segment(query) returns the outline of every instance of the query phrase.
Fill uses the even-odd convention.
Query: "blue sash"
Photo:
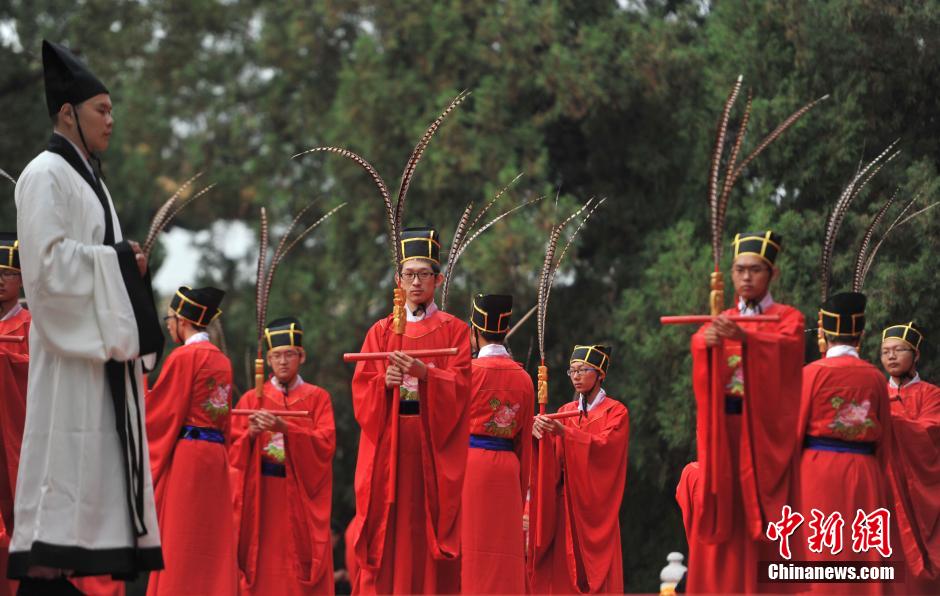
[[[875,452],[876,444],[873,442],[858,442],[848,441],[827,437],[821,437],[806,435],[803,446],[807,449],[845,453],[850,453],[868,455],[873,455]]]
[[[221,444],[225,444],[225,437],[219,429],[186,425],[183,426],[179,435],[179,439],[198,440]]]
[[[286,465],[262,459],[261,464],[261,475],[264,476],[286,478]]]
[[[514,444],[512,439],[483,435],[471,434],[469,442],[470,448],[497,451],[514,451]]]

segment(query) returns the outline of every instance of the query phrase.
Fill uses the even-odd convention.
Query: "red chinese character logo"
[[[795,511],[794,513],[789,505],[783,505],[781,519],[779,522],[769,522],[765,536],[772,541],[779,541],[779,552],[781,557],[788,560],[791,558],[791,551],[789,543],[789,539],[803,522],[805,517]]]
[[[818,509],[812,508],[811,513],[811,520],[808,525],[812,533],[808,539],[808,547],[811,552],[821,553],[826,546],[834,556],[843,550],[843,536],[844,520],[840,512],[835,512],[827,517]]]
[[[855,553],[867,552],[874,547],[884,558],[890,557],[892,553],[890,541],[890,512],[884,508],[880,508],[866,515],[864,511],[858,510],[852,525],[852,546]]]

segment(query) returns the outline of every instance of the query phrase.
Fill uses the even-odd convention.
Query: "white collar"
[[[831,358],[845,356],[851,356],[859,359],[859,354],[855,346],[842,344],[833,346],[827,349],[826,358]]]
[[[919,377],[919,373],[915,373],[914,377],[909,381],[901,387],[905,387],[921,382],[921,378]],[[898,385],[892,377],[889,377],[889,385],[894,388],[898,388]]]
[[[88,159],[84,155],[80,148],[70,139],[57,131],[53,132],[66,140],[74,149],[77,154],[83,162],[91,174],[93,179],[95,177],[95,173]]]
[[[418,322],[431,317],[439,310],[434,301],[432,299],[432,303],[428,304],[423,312],[417,315],[414,315],[406,303],[405,307],[407,322]]]
[[[203,330],[202,332],[198,332],[188,338],[184,343],[184,345],[188,345],[201,342],[205,342],[209,341],[209,334]]]
[[[290,385],[289,387],[284,387],[277,378],[278,377],[272,375],[270,380],[272,384],[275,388],[283,393],[286,393],[295,389],[304,383],[304,381],[300,375],[298,374]]]
[[[592,402],[587,406],[586,411],[589,412],[598,406],[606,397],[606,393],[604,389],[600,388],[597,394]],[[579,393],[579,409],[585,410],[584,403],[584,395]]]
[[[0,319],[0,321],[6,321],[12,318],[20,313],[23,309],[21,304],[17,303],[13,308]]]
[[[510,355],[503,344],[493,343],[481,347],[476,358],[497,357],[501,356],[510,357]]]
[[[750,307],[743,298],[739,297],[738,300],[737,307],[741,315],[750,316],[765,313],[770,307],[774,305],[774,301],[769,289],[768,291],[758,304],[754,307]]]

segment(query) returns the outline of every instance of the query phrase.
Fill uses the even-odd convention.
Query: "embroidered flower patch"
[[[875,422],[867,416],[871,407],[871,400],[865,400],[860,404],[854,400],[848,401],[838,396],[830,398],[830,404],[836,411],[834,421],[827,426],[841,437],[848,439],[854,439],[863,434],[870,428],[875,427]]]
[[[508,401],[503,403],[498,399],[493,398],[488,403],[494,412],[490,420],[484,423],[484,428],[493,435],[503,437],[511,437],[514,435],[518,422],[515,418],[521,407],[521,404],[512,404]]]
[[[275,432],[270,434],[270,439],[263,449],[264,452],[272,459],[279,463],[284,463],[286,458],[285,455],[284,438],[282,433],[279,432]]]
[[[207,384],[210,392],[208,397],[200,406],[205,410],[214,422],[220,417],[228,414],[230,408],[231,384],[217,384],[214,378],[209,377]]]

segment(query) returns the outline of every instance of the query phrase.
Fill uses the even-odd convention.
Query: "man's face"
[[[180,336],[179,331],[180,325],[178,316],[172,309],[167,309],[167,312],[164,318],[165,325],[172,342],[179,344],[183,342],[183,340]]]
[[[78,119],[88,150],[95,153],[103,152],[108,148],[113,126],[112,106],[109,94],[99,94],[83,102],[77,106]],[[73,106],[64,105],[60,112],[59,123],[72,130],[77,136],[78,128],[75,119],[68,116],[68,112]]]
[[[905,342],[898,338],[888,338],[882,343],[881,350],[881,363],[886,372],[893,377],[901,377],[911,371],[918,358],[918,354]]]
[[[745,254],[737,257],[732,266],[732,280],[736,294],[746,301],[761,300],[766,295],[771,281],[775,276],[776,270],[765,261],[756,255]]]
[[[22,285],[22,279],[20,273],[10,269],[0,268],[0,303],[12,301],[18,299]]]
[[[430,303],[433,299],[436,289],[444,277],[439,274],[435,274],[429,262],[420,260],[409,260],[403,266],[398,278],[399,287],[404,290],[406,299],[409,303],[414,305]]]
[[[279,383],[286,384],[292,382],[297,375],[301,365],[305,360],[305,353],[303,349],[292,347],[285,347],[269,350],[267,356],[267,361]]]
[[[576,392],[583,394],[589,393],[594,386],[600,373],[595,368],[580,362],[576,362],[570,364],[568,373],[574,388]]]

